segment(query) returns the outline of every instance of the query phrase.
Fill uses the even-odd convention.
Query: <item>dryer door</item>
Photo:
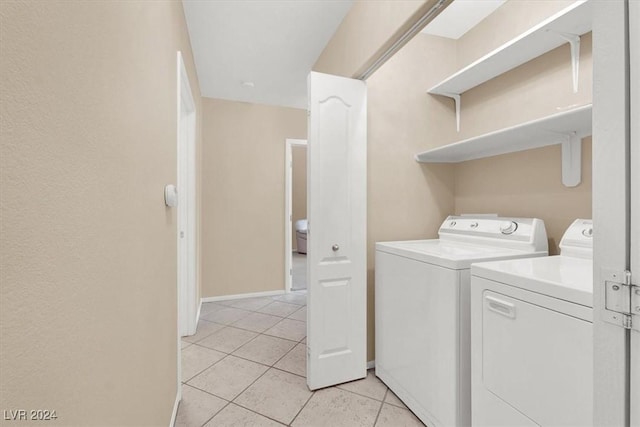
[[[482,380],[484,387],[539,425],[592,425],[592,336],[592,323],[547,308],[487,290],[482,295]]]

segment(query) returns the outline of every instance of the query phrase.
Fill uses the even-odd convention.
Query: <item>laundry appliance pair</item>
[[[473,401],[473,425],[514,425],[515,418],[503,415],[496,401],[486,405],[486,410],[477,408],[476,402],[491,399],[481,394],[495,395],[497,383],[504,395],[495,397],[509,408],[513,407],[508,398],[525,378],[510,374],[508,370],[526,369],[527,358],[516,347],[527,330],[520,330],[520,308],[509,306],[515,302],[498,298],[498,292],[487,284],[497,282],[502,286],[513,287],[504,276],[496,276],[488,271],[505,269],[512,262],[530,262],[558,258],[548,256],[547,237],[543,221],[532,218],[505,218],[484,215],[480,216],[449,216],[441,226],[438,239],[376,243],[375,311],[376,315],[376,373],[423,422],[430,426],[471,426]],[[585,261],[589,252],[591,232],[586,220],[572,228],[563,239],[563,257],[570,257],[578,252]],[[586,295],[569,291],[575,295],[586,322],[590,321],[590,300]],[[509,348],[520,358],[507,361],[498,358],[508,358],[499,344]],[[507,331],[496,319],[487,320],[489,315],[518,325]],[[536,288],[548,293],[545,297],[555,299],[552,289],[562,289],[560,286]],[[494,369],[491,385],[483,382],[490,367]],[[584,273],[580,278],[583,289],[592,289]],[[563,267],[562,279],[566,279],[566,262],[549,261]],[[582,401],[590,390],[583,390],[575,402]],[[491,339],[492,349],[483,344],[483,339]],[[530,398],[524,391],[517,403]],[[589,363],[590,351],[580,363]],[[472,352],[473,356],[473,397],[472,392]],[[591,342],[581,342],[580,346],[589,346]],[[562,419],[552,414],[547,419]],[[555,335],[571,332],[565,329]],[[521,383],[521,388],[528,389],[528,385]],[[547,409],[543,405],[535,411]]]

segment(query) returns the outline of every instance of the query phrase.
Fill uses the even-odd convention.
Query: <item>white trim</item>
[[[187,71],[180,50],[177,54],[177,167],[178,200],[186,203],[178,203],[177,210],[178,277],[179,312],[179,334],[183,336],[192,335],[196,332],[197,314],[197,279],[196,215],[195,196],[196,198],[195,177],[196,162],[195,157],[196,117],[195,103],[193,97]],[[182,268],[186,268],[186,284],[180,283],[183,272]],[[185,177],[183,182],[181,171],[183,167],[183,161],[187,164]],[[182,142],[184,129],[186,125],[186,142]],[[181,248],[183,240],[186,245],[186,252]],[[184,232],[184,237],[180,237],[180,232]]]
[[[176,232],[177,266],[176,286],[177,302],[177,389],[176,402],[172,419],[172,426],[175,419],[178,404],[181,398],[181,381],[182,377],[181,350],[181,336],[195,333],[197,321],[194,317],[196,309],[197,264],[195,201],[196,192],[195,183],[195,151],[196,123],[195,104],[181,52],[177,50],[176,61],[176,132],[176,163],[177,170],[176,183],[180,189],[181,156],[186,155],[188,164],[187,177],[187,196],[186,217],[180,213],[184,206],[178,205],[176,213],[177,219]],[[182,253],[180,241],[180,231],[185,220],[187,221],[186,236],[192,244],[187,249],[187,254]],[[183,114],[186,118],[188,135],[186,144],[186,153],[182,144]],[[188,269],[186,285],[182,283],[182,269],[186,264]],[[187,110],[183,112],[183,104]],[[190,302],[183,307],[185,301]]]
[[[181,400],[181,387],[179,386],[177,391],[173,409],[170,422],[169,427],[174,427],[176,421],[179,404]]]
[[[621,272],[629,268],[630,252],[630,230],[631,214],[629,205],[631,192],[629,152],[630,148],[629,127],[631,121],[629,107],[629,65],[628,0],[607,2],[593,1],[593,154],[592,211],[594,228],[593,239],[593,336],[594,340],[593,369],[593,425],[630,426],[630,408],[629,378],[630,373],[629,344],[629,331],[620,326],[609,323],[611,312],[606,307],[606,285],[610,272]]]
[[[375,360],[372,360],[367,362],[367,370],[372,369],[376,368],[375,367]]]
[[[285,264],[284,268],[285,286],[285,292],[290,292],[292,287],[292,278],[291,276],[293,251],[292,246],[292,225],[292,178],[292,146],[307,146],[307,140],[299,139],[291,139],[287,138],[285,141],[286,146],[285,155]]]
[[[283,290],[277,290],[271,291],[248,293],[231,295],[218,296],[212,297],[203,297],[201,300],[202,303],[212,302],[223,301],[234,299],[241,299],[259,297],[264,297],[281,295],[286,292]]]

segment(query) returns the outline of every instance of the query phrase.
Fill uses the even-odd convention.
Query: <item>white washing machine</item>
[[[562,255],[550,257],[474,264],[471,268],[472,362],[472,420],[474,426],[592,426],[593,370],[592,305],[592,221],[579,219],[575,221],[565,233],[560,245]]]
[[[470,339],[470,266],[472,262],[547,255],[547,238],[543,221],[535,219],[507,218],[480,216],[449,216],[439,229],[439,239],[377,243],[375,275],[375,326],[376,374],[429,427],[470,425],[471,416]]]

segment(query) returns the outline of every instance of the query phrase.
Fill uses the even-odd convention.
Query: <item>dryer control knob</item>
[[[509,235],[513,233],[517,230],[518,226],[518,224],[514,221],[503,221],[500,226],[500,230],[502,234]]]
[[[589,227],[582,230],[583,237],[584,236],[588,238],[591,238],[593,235],[593,228]]]

